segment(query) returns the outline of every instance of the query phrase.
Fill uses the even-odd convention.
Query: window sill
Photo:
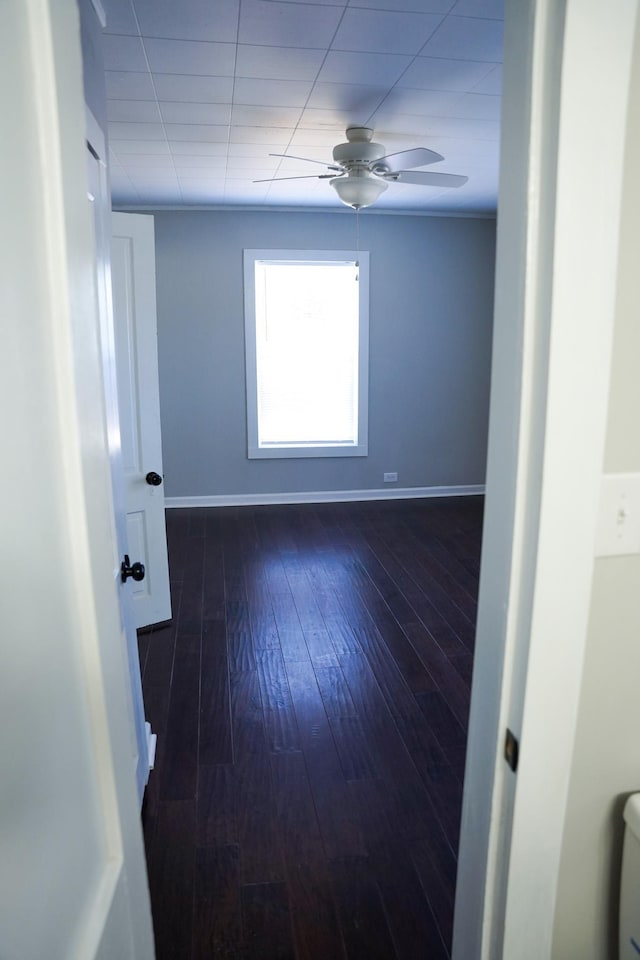
[[[368,455],[368,446],[365,442],[357,445],[318,445],[248,447],[248,459],[287,459],[333,457],[363,457]]]

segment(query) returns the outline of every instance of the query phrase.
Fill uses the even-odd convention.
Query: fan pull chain
[[[356,206],[355,210],[356,218],[356,274],[355,278],[357,283],[359,280],[359,257],[360,247],[359,224],[359,210]]]

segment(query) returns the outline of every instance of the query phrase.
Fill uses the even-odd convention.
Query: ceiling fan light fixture
[[[343,203],[357,210],[370,205],[378,199],[388,186],[383,180],[367,176],[356,176],[352,174],[346,177],[331,178],[330,183],[334,188]]]

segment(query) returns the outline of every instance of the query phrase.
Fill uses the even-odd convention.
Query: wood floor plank
[[[339,920],[348,960],[396,960],[397,956],[393,945],[380,894],[368,857],[352,857],[333,860],[330,866],[334,895],[338,906]]]
[[[184,563],[180,608],[178,616],[178,637],[182,634],[189,636],[196,635],[201,631],[203,615],[204,567],[204,555],[205,541],[204,537],[191,537],[187,538],[186,556]]]
[[[413,846],[398,841],[398,828],[395,815],[397,808],[392,790],[381,781],[353,783],[350,788],[356,791],[360,801],[360,813],[363,823],[371,867],[384,907],[385,914],[398,960],[418,960],[425,957],[436,960],[448,960],[449,952],[436,918],[426,897],[410,855]]]
[[[204,566],[203,573],[203,620],[224,620],[225,612],[224,554],[222,541],[213,534],[207,524],[207,533],[205,540],[203,562]]]
[[[151,849],[147,851],[150,890],[157,960],[180,960],[191,955],[193,932],[191,920],[193,911],[195,866],[195,800],[174,802],[164,802],[159,805],[157,834]]]
[[[265,729],[268,748],[272,753],[299,752],[300,748],[298,729],[292,702],[283,658],[279,650],[261,650],[257,657],[257,669],[263,706]]]
[[[308,775],[325,850],[327,857],[332,858],[363,854],[364,849],[359,822],[356,815],[352,798],[347,787],[336,746],[311,664],[297,661],[286,664],[289,682],[300,733],[301,746],[306,760]]]
[[[357,716],[357,711],[347,683],[342,670],[339,666],[315,667],[315,675],[326,713],[330,720],[341,718],[349,718]]]
[[[275,797],[257,672],[253,671],[231,677],[232,717],[234,736],[234,769],[237,804],[237,832],[240,849],[240,875],[242,883],[263,883],[283,880],[284,872],[279,827],[275,813]]]
[[[445,752],[448,753],[450,749],[466,745],[465,731],[451,710],[445,698],[439,690],[416,694],[416,700],[425,718],[429,728],[433,733]]]
[[[164,752],[160,782],[160,800],[195,800],[197,779],[199,719],[200,676],[200,636],[178,635],[172,675],[166,734],[164,738]]]
[[[227,642],[224,622],[219,620],[205,621],[203,629],[201,661],[200,708],[199,765],[224,764],[232,762],[232,740]]]
[[[197,807],[197,841],[199,846],[212,846],[221,847],[239,844],[238,813],[239,807],[237,769],[233,764],[216,764],[205,766],[201,764],[199,768]]]
[[[272,757],[272,767],[276,788],[276,805],[278,821],[280,825],[297,957],[301,960],[324,960],[328,957],[342,958],[342,941],[332,894],[328,865],[325,855],[303,755],[282,754]]]
[[[282,882],[246,885],[241,888],[242,915],[244,932],[244,943],[247,960],[296,960],[288,895],[286,884]]]
[[[197,849],[196,857],[192,960],[210,960],[214,957],[223,960],[242,960],[244,953],[242,947],[241,903],[239,880],[239,852],[237,846],[205,846]]]
[[[234,674],[241,672],[254,670],[256,665],[248,603],[247,599],[232,599],[225,601],[226,633],[230,673]]]
[[[374,868],[394,946],[398,960],[423,960],[426,956],[431,960],[449,960],[450,954],[430,905],[426,898],[412,862],[408,857],[394,850],[383,856],[379,854],[373,858]]]

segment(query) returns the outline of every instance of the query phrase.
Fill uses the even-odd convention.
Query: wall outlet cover
[[[383,474],[383,479],[385,483],[390,482],[398,482],[398,472],[388,472]]]
[[[602,481],[596,540],[596,556],[616,556],[640,553],[640,474],[604,474]]]

